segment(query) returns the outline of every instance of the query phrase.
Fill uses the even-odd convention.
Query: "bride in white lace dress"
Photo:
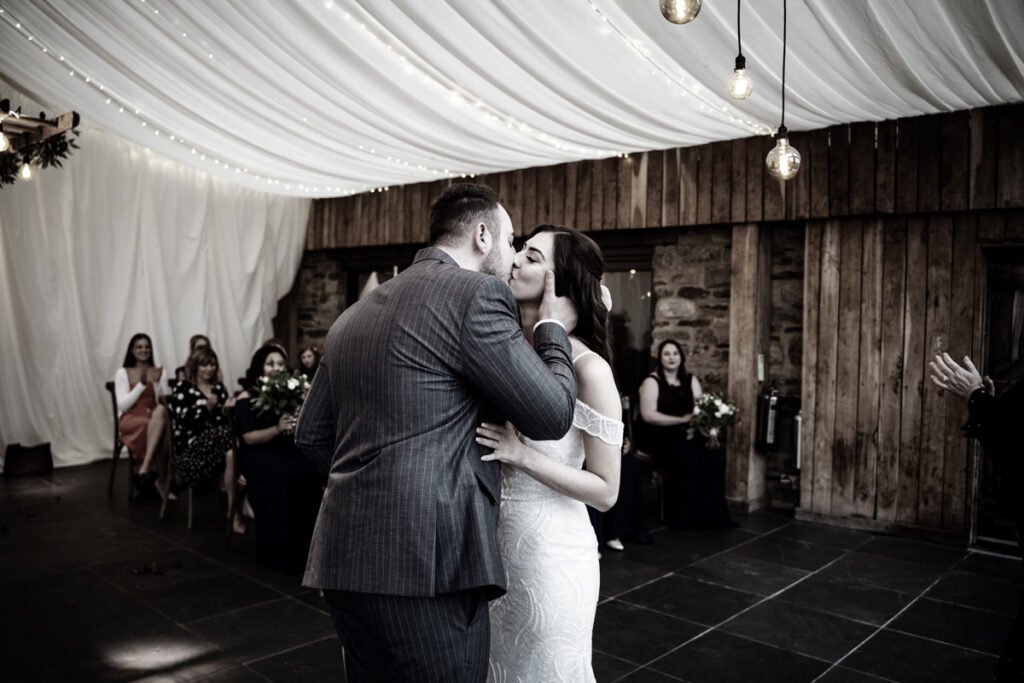
[[[594,680],[591,661],[592,632],[600,584],[598,545],[584,504],[606,511],[617,499],[622,435],[621,404],[609,364],[608,304],[603,301],[600,284],[604,261],[595,242],[572,229],[541,225],[516,256],[510,286],[519,304],[524,332],[529,337],[535,324],[548,270],[555,272],[558,294],[568,296],[576,306],[579,319],[571,339],[578,389],[574,426],[561,440],[536,442],[518,437],[512,425],[484,424],[478,431],[478,442],[495,450],[483,459],[503,462],[498,538],[507,577],[508,592],[491,604],[491,642],[488,680],[498,683],[588,682]]]

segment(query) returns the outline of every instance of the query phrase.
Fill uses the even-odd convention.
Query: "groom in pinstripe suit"
[[[505,593],[505,576],[495,537],[501,488],[498,463],[482,461],[474,430],[482,421],[511,422],[533,439],[559,439],[571,427],[577,389],[567,334],[575,324],[575,309],[567,299],[555,296],[551,273],[531,349],[520,331],[516,305],[507,284],[514,254],[512,220],[494,192],[487,187],[467,184],[451,186],[431,205],[430,246],[420,251],[409,268],[345,311],[330,328],[323,358],[300,417],[295,442],[329,477],[308,557],[303,585],[323,589],[345,651],[348,681],[485,681],[489,642],[488,601]]]

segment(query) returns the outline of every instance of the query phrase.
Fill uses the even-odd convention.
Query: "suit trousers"
[[[487,675],[490,633],[488,600],[484,587],[428,597],[399,596],[329,590],[323,592],[330,609],[332,619],[345,651],[345,664],[348,683],[389,682],[454,683],[483,683]]]

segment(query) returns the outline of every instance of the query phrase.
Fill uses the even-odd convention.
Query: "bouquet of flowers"
[[[268,376],[261,376],[257,381],[255,389],[255,395],[252,402],[254,408],[259,415],[271,411],[278,415],[292,414],[297,413],[302,404],[309,389],[310,384],[304,376],[295,377],[285,371]]]
[[[719,437],[723,430],[734,422],[738,411],[735,405],[727,399],[708,393],[704,393],[696,400],[692,418],[689,424],[687,435],[689,439],[693,439],[698,430],[708,438],[706,444],[708,448],[718,448],[722,446]]]

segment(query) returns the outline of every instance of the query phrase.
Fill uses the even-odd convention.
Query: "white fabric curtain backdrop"
[[[258,344],[270,335],[278,299],[289,291],[301,259],[310,200],[254,192],[159,156],[142,147],[100,131],[85,131],[79,141],[80,147],[62,169],[37,170],[33,179],[0,188],[0,364],[4,369],[0,390],[0,455],[8,444],[51,442],[56,466],[75,465],[111,456],[111,411],[104,385],[121,365],[131,334],[144,331],[152,337],[156,361],[170,374],[186,357],[188,338],[195,333],[207,333],[220,357],[226,384],[233,389]]]

